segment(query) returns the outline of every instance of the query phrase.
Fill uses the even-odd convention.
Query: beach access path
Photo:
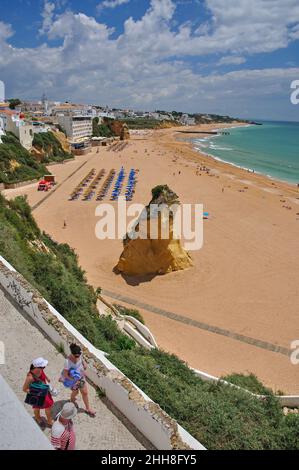
[[[26,318],[22,314],[10,298],[0,289],[0,339],[5,345],[5,364],[0,366],[0,373],[23,404],[25,395],[21,389],[32,360],[37,357],[42,356],[49,361],[46,372],[53,386],[59,390],[59,394],[55,399],[54,409],[57,414],[63,405],[69,398],[69,391],[62,386],[58,381],[64,362],[64,358],[36,327]],[[100,399],[97,395],[95,388],[89,385],[89,394],[92,408],[96,410],[96,417],[92,418],[87,415],[82,408],[83,404],[81,397],[78,397],[79,411],[74,421],[77,438],[77,449],[84,450],[141,450],[150,446],[136,429],[104,398]],[[33,415],[31,407],[24,404],[29,414]],[[46,436],[50,437],[50,429],[44,431]]]

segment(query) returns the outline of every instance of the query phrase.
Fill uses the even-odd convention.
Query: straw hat
[[[57,417],[61,417],[67,420],[71,420],[72,419],[77,415],[77,411],[76,407],[74,403],[68,402],[69,403],[65,403],[62,409],[58,414]]]

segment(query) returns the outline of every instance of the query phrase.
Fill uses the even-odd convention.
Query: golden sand
[[[235,372],[254,372],[267,385],[288,393],[299,393],[299,366],[293,366],[287,353],[291,342],[299,338],[299,285],[298,281],[299,265],[299,191],[296,187],[236,168],[195,152],[189,143],[177,141],[184,134],[177,134],[177,127],[133,135],[128,146],[122,152],[111,152],[103,147],[86,156],[80,156],[71,162],[50,167],[61,186],[33,212],[40,227],[57,241],[69,243],[75,250],[91,284],[150,306],[179,315],[184,321],[167,318],[163,312],[153,313],[150,308],[140,310],[162,349],[176,353],[193,367],[217,376]],[[136,281],[114,274],[113,269],[122,251],[122,240],[98,240],[95,235],[97,201],[68,201],[69,194],[93,167],[97,172],[104,168],[107,174],[113,168],[119,170],[122,164],[127,172],[132,168],[140,168],[134,202],[148,204],[151,189],[158,184],[166,184],[178,194],[182,203],[202,203],[211,216],[204,224],[204,247],[191,253],[194,266],[188,270]],[[26,193],[32,206],[46,195],[36,191],[36,184],[5,192],[10,197]],[[211,168],[210,174],[197,170],[197,164]],[[197,129],[212,130],[220,125],[205,125]],[[84,162],[87,163],[70,178],[65,179]],[[269,350],[269,345],[281,347],[278,353]],[[198,321],[196,325],[188,323],[188,319]],[[110,202],[108,197],[102,202]],[[249,344],[251,338],[254,344]]]

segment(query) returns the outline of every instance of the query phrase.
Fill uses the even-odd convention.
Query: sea
[[[196,149],[213,157],[218,160],[268,176],[268,177],[292,183],[299,184],[299,122],[280,122],[258,121],[263,125],[252,125],[244,127],[238,127],[226,129],[219,129],[220,132],[228,132],[230,135],[224,135],[210,136],[206,138],[197,137],[192,139],[193,144]]]

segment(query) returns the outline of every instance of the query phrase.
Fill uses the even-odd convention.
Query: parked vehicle
[[[40,181],[39,181],[37,190],[40,191],[47,191],[49,190],[56,184],[54,175],[45,175],[43,179]]]

